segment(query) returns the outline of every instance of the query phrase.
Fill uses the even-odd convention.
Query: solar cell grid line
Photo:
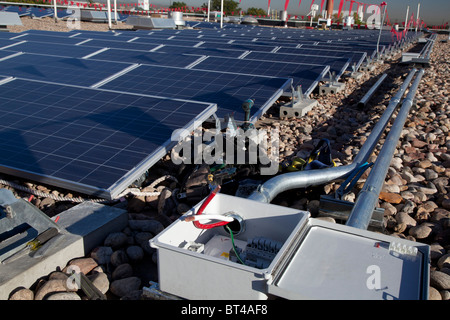
[[[27,41],[14,40],[6,39],[4,39],[0,38],[0,50],[3,50],[11,47],[16,46],[25,42]]]
[[[6,60],[14,57],[18,55],[18,54],[22,54],[22,53],[6,51],[0,50],[0,62],[4,60]]]
[[[158,66],[154,65],[142,65],[99,87],[103,89],[132,92],[139,94],[143,93],[190,100],[207,102],[217,104],[218,108],[216,113],[219,118],[223,118],[227,115],[234,114],[236,121],[243,121],[246,115],[242,109],[242,103],[250,98],[254,99],[255,103],[252,109],[252,122],[256,121],[258,117],[268,109],[281,95],[287,89],[291,88],[292,79],[250,75],[228,72],[221,72]]]
[[[123,71],[128,67],[132,66],[132,64],[104,61],[96,61],[85,59],[62,57],[25,53],[15,53],[16,55],[7,59],[0,60],[0,75],[5,76],[11,76],[20,78],[66,84],[89,86]],[[7,53],[0,50],[0,57]]]
[[[206,103],[102,90],[20,79],[13,79],[0,85],[0,149],[4,155],[0,160],[0,172],[33,180],[79,192],[109,199],[113,199],[167,153],[177,141],[171,141],[173,130],[180,129],[190,133],[200,123],[212,116],[216,109],[216,105]]]

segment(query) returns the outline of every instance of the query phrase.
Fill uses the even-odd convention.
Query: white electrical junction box
[[[185,299],[221,299],[232,300],[285,298],[290,299],[338,300],[355,299],[373,300],[394,299],[419,300],[428,298],[429,276],[429,246],[391,236],[311,218],[307,212],[218,193],[211,201],[203,214],[222,214],[231,213],[240,217],[242,221],[237,228],[234,242],[240,255],[251,257],[248,243],[261,243],[269,250],[267,256],[263,248],[261,257],[265,264],[258,263],[245,265],[232,258],[233,252],[230,236],[225,228],[200,229],[182,219],[177,220],[150,241],[151,246],[158,250],[158,277],[160,290]],[[182,217],[195,214],[200,204]]]

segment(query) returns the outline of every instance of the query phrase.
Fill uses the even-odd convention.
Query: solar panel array
[[[115,197],[171,149],[177,141],[172,141],[171,136],[175,129],[193,130],[195,126],[215,115],[220,118],[233,113],[237,120],[244,120],[243,102],[251,97],[255,102],[250,121],[255,122],[285,92],[302,85],[303,92],[309,95],[331,71],[339,77],[374,54],[375,32],[316,32],[301,30],[237,26],[216,29],[216,24],[200,23],[205,29],[163,30],[148,30],[109,32],[82,31],[56,32],[31,30],[17,34],[0,33],[0,107],[3,115],[0,121],[0,148],[5,156],[0,161],[0,172],[36,180],[88,194],[109,198]],[[380,46],[384,50],[394,43],[384,35]]]
[[[185,127],[192,130],[193,120],[203,121],[215,111],[215,106],[194,102],[123,93],[20,79],[14,79],[0,85],[0,107],[2,114],[0,125],[0,149],[2,153],[1,168],[4,173],[43,181],[77,191],[107,198],[113,198],[141,175],[150,166],[166,154],[171,143],[170,138],[173,130]]]
[[[0,11],[13,12],[17,13],[20,17],[29,16],[37,19],[47,17],[54,17],[54,9],[52,8],[30,7],[14,6],[0,6]],[[58,18],[66,18],[72,15],[74,11],[70,10],[62,9],[58,9],[57,14]]]

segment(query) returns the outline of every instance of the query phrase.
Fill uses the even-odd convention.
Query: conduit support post
[[[256,201],[269,203],[279,194],[289,190],[321,185],[337,179],[345,178],[354,170],[366,162],[372,153],[383,133],[386,127],[417,70],[414,68],[409,74],[401,87],[394,97],[390,101],[388,106],[374,127],[371,133],[352,163],[348,165],[323,169],[311,170],[285,173],[274,177],[268,180],[257,188],[248,198]]]
[[[358,197],[347,221],[346,225],[361,229],[367,229],[377,203],[379,199],[379,195],[383,186],[389,166],[397,146],[397,144],[410,110],[414,102],[414,98],[418,87],[424,73],[424,69],[421,69],[418,74],[408,93],[406,98],[403,102],[401,107],[383,146],[371,171]]]

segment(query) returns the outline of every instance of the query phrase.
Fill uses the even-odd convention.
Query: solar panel
[[[167,153],[176,141],[170,141],[174,129],[184,129],[191,133],[197,120],[200,123],[211,116],[216,109],[215,105],[195,102],[123,93],[25,80],[15,79],[0,85],[0,148],[2,155],[0,162],[0,172],[30,179],[84,193],[109,198],[114,198]]]
[[[5,59],[7,59],[12,56],[17,54],[17,53],[5,51],[0,50],[0,62],[4,60]]]
[[[59,44],[76,44],[81,42],[80,39],[76,39],[65,36],[44,35],[34,34],[28,34],[26,31],[25,33],[17,34],[10,34],[0,37],[14,40],[18,40],[22,41],[26,40],[38,42],[54,43]]]
[[[313,49],[292,48],[288,47],[281,47],[275,52],[277,53],[300,54],[311,54],[323,56],[336,57],[345,57],[350,59],[350,64],[352,65],[356,64],[357,68],[362,64],[367,55],[365,52],[357,52],[355,51],[349,52],[337,50]]]
[[[137,93],[144,93],[169,97],[214,103],[218,106],[217,116],[221,118],[229,114],[234,114],[236,120],[241,121],[245,119],[245,114],[242,109],[243,102],[252,97],[255,101],[251,121],[256,121],[281,95],[285,89],[289,89],[292,81],[291,79],[259,76],[225,72],[216,72],[179,68],[156,66],[148,66],[142,65],[104,84],[100,88]]]
[[[278,62],[240,59],[228,59],[216,57],[209,57],[192,67],[195,69],[202,70],[208,70],[243,73],[244,74],[261,75],[277,77],[293,78],[293,85],[297,86],[301,85],[305,95],[309,95],[318,83],[325,75],[331,67],[323,65],[302,64]]]
[[[170,53],[174,52],[182,54],[195,55],[200,55],[217,56],[229,58],[238,58],[248,51],[244,50],[232,50],[217,48],[197,48],[181,46],[169,45],[164,45],[159,47],[154,51],[159,52],[163,52]]]
[[[51,16],[55,15],[54,14],[54,10],[50,8],[50,9],[41,8],[35,7],[31,7],[30,10],[30,15],[34,18],[41,18]]]
[[[86,38],[81,38],[71,37],[63,32],[61,35],[55,35],[51,34],[47,35],[43,34],[30,34],[24,33],[20,35],[12,37],[11,35],[2,37],[0,32],[0,38],[14,38],[17,40],[23,40],[37,42],[60,44],[70,44],[84,46],[96,47],[103,48],[103,47],[125,49],[134,50],[149,51],[154,49],[159,48],[160,44],[138,44],[131,42],[111,41],[105,40],[101,40]]]
[[[218,46],[222,49],[243,50],[259,51],[264,52],[271,52],[277,49],[277,46],[271,46],[255,45],[250,43],[246,44],[237,44],[224,42]],[[219,44],[215,43],[216,44],[208,43],[201,43],[198,47],[205,48],[214,48]]]
[[[13,57],[7,59],[3,58],[0,62],[0,75],[6,76],[10,76],[28,79],[75,85],[91,86],[107,78],[123,71],[132,66],[131,64],[118,63],[102,61],[94,61],[83,59],[60,57],[42,55],[25,53],[13,53]],[[0,51],[0,56],[12,53]]]
[[[242,44],[238,44],[234,45],[226,43],[210,42],[212,43],[205,42],[200,39],[197,41],[179,39],[173,39],[173,40],[160,37],[132,37],[137,39],[131,42],[134,44],[142,44],[165,45],[172,45],[192,47],[198,47],[211,49],[215,49],[219,47],[222,49],[247,50],[262,51],[267,51],[269,52],[277,48],[274,44],[273,46],[255,45],[250,43]],[[117,36],[112,33],[96,34],[82,32],[78,32],[75,38],[84,39],[107,40],[112,42],[114,41],[118,42],[123,43],[122,37],[118,34]],[[129,40],[133,39],[130,36]],[[116,44],[110,44],[114,46]]]
[[[63,19],[67,18],[71,16],[75,13],[75,9],[58,9],[57,12],[57,16],[59,19]]]
[[[311,63],[321,65],[330,65],[330,72],[335,72],[337,79],[339,79],[349,66],[350,62],[349,58],[332,57],[316,56],[306,55],[284,54],[279,53],[257,52],[251,52],[243,58],[246,60],[249,59],[254,60],[277,61],[297,63]]]
[[[97,60],[114,61],[120,61],[133,63],[148,64],[164,65],[178,67],[186,67],[198,60],[200,58],[197,56],[176,54],[149,52],[128,50],[112,49],[102,51],[94,55],[90,58]]]
[[[20,17],[29,15],[31,9],[27,7],[15,6],[9,6],[5,8],[4,7],[3,11],[8,12],[13,12],[17,13]]]
[[[8,40],[4,40],[0,39],[0,49],[8,51],[21,52],[37,54],[53,55],[55,56],[81,58],[89,55],[99,50],[99,48],[78,46],[61,44],[52,44],[37,42],[21,41]]]

